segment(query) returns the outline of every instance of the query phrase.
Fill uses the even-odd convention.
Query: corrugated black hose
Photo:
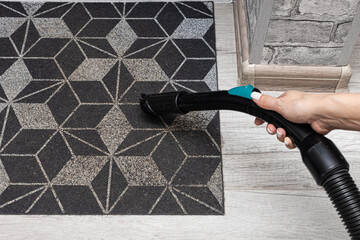
[[[333,173],[332,175],[328,177],[322,186],[323,186],[341,218],[349,234],[352,239],[360,239],[360,196],[359,191],[357,187],[349,173],[347,169],[343,169]]]

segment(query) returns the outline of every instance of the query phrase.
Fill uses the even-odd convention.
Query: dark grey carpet
[[[212,2],[187,2],[167,3],[163,2],[121,3],[69,3],[59,2],[37,3],[0,2],[0,213],[5,214],[223,214],[223,198],[219,119],[218,112],[214,111],[157,119],[145,115],[139,107],[138,100],[140,93],[152,93],[181,90],[194,91],[217,90],[215,47],[215,34]]]

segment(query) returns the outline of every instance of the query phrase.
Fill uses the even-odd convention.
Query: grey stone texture
[[[352,26],[352,22],[345,22],[347,23],[339,24],[336,30],[334,38],[334,42],[339,43],[344,43],[348,34],[350,30],[351,24]]]
[[[270,21],[268,26],[266,39],[263,50],[261,64],[268,63],[291,64],[330,65],[336,64],[335,60],[343,47],[347,36],[352,32],[351,28],[353,19],[360,5],[360,0],[330,0],[326,1],[310,0],[274,0]],[[246,0],[248,19],[248,23],[250,47],[255,40],[250,38],[254,35],[254,30],[257,23],[261,1],[257,0]],[[301,55],[308,59],[300,59]]]
[[[329,22],[323,22],[303,21],[281,20],[272,20],[269,25],[267,37],[267,43],[276,42],[304,43],[311,42],[317,42],[326,43],[330,41],[330,35],[333,27],[333,23]]]
[[[266,64],[270,63],[272,59],[275,52],[275,50],[271,48],[267,47],[264,47],[263,50],[262,55],[262,59],[260,63],[261,64]]]
[[[303,15],[303,14],[322,15],[340,16],[344,15],[353,16],[356,10],[359,5],[359,1],[357,0],[320,0],[322,1],[316,0],[301,0],[299,6],[299,13]]]
[[[296,3],[296,0],[274,0],[274,5],[272,11],[272,16],[290,16],[292,9],[293,11]]]
[[[336,65],[337,60],[341,52],[341,48],[319,48],[297,47],[280,47],[276,49],[276,54],[274,55],[273,64],[295,64],[311,65],[315,63],[318,65]]]

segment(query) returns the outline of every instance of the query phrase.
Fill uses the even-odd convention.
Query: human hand
[[[277,98],[267,95],[262,94],[254,91],[251,96],[254,102],[260,107],[265,109],[274,111],[280,114],[289,121],[296,123],[308,123],[317,132],[324,135],[328,133],[333,129],[324,116],[320,117],[317,111],[319,102],[324,95],[320,94],[307,94],[303,92],[295,91],[287,91]],[[272,124],[267,124],[267,132],[272,135],[277,135],[277,139],[281,142],[284,142],[287,148],[292,149],[296,147],[290,138],[286,136],[286,131],[282,128],[277,128]],[[264,121],[256,117],[255,122],[256,125],[262,125]]]

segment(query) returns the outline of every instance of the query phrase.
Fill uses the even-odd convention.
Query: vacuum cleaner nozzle
[[[140,104],[142,109],[146,112],[152,115],[157,116],[167,114],[185,114],[189,112],[187,111],[182,111],[178,106],[178,100],[179,96],[186,94],[188,93],[186,92],[167,92],[169,93],[151,94],[141,94],[140,99]]]

